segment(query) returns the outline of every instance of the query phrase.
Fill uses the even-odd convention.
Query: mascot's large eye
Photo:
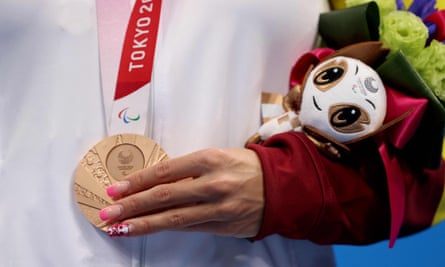
[[[336,81],[342,77],[344,72],[344,70],[342,68],[338,67],[334,67],[324,70],[316,75],[314,79],[314,83],[317,85],[325,85]]]
[[[367,112],[363,110],[359,107],[353,105],[343,104],[331,106],[329,111],[330,121],[331,126],[337,131],[343,133],[354,133],[359,132],[364,130],[363,124],[369,124],[370,122]]]
[[[344,60],[332,59],[334,60],[329,61],[317,69],[315,71],[313,78],[313,82],[316,88],[321,91],[324,92],[336,86],[344,77],[347,72],[348,68],[348,63]]]

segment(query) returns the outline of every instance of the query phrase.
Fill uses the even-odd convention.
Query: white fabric
[[[142,238],[110,238],[90,225],[80,213],[75,203],[72,190],[73,172],[84,153],[106,135],[100,85],[96,20],[94,0],[0,0],[0,226],[3,230],[0,239],[0,266],[225,266],[334,266],[331,247],[319,247],[304,241],[292,241],[276,236],[252,244],[243,239],[223,238],[208,234],[166,232]],[[172,157],[206,147],[239,147],[258,127],[260,90],[286,90],[290,68],[297,56],[311,47],[322,1],[288,0],[164,0],[159,43],[154,73],[150,128],[147,134],[159,142]]]

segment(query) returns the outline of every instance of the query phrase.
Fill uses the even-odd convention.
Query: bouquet
[[[392,105],[405,105],[407,99],[422,99],[427,100],[427,106],[424,112],[417,114],[413,113],[396,126],[389,129],[380,141],[379,150],[387,174],[389,195],[391,210],[391,223],[390,246],[394,244],[401,227],[405,210],[405,194],[409,193],[404,190],[402,172],[394,155],[400,155],[421,169],[436,169],[441,165],[445,126],[445,9],[445,1],[423,0],[404,1],[400,0],[378,0],[374,1],[360,0],[352,0],[336,1],[332,0],[331,4],[336,10],[320,15],[319,26],[319,32],[322,38],[322,46],[338,50],[344,47],[363,42],[372,41],[380,41],[389,52],[384,60],[377,66],[376,70],[388,88],[394,89],[402,95],[393,97],[387,112],[391,113]],[[436,215],[432,225],[445,218]],[[411,110],[417,105],[411,103]],[[397,142],[403,138],[404,142]]]
[[[408,172],[422,172],[430,170],[437,170],[443,166],[442,151],[445,129],[445,18],[444,1],[439,3],[433,0],[415,0],[411,1],[393,0],[347,0],[331,1],[337,9],[320,15],[319,21],[320,47],[301,56],[291,70],[289,94],[281,101],[286,114],[273,118],[262,116],[268,120],[249,141],[258,142],[276,131],[301,130],[308,136],[321,151],[335,159],[343,160],[346,153],[351,158],[363,152],[363,145],[371,143],[378,150],[386,175],[391,213],[390,246],[394,245],[395,240],[399,236],[405,215],[406,196],[411,193],[405,185],[404,176],[409,176]],[[368,88],[365,81],[364,87],[358,75],[360,69],[356,63],[354,79],[345,92],[341,90],[345,81],[337,78],[348,72],[348,67],[340,66],[345,60],[331,60],[339,55],[350,56],[363,62],[374,70],[382,81],[386,94],[386,100],[368,101],[376,104],[386,103],[383,125],[375,130],[352,140],[341,140],[329,130],[338,126],[350,126],[349,122],[355,122],[361,114],[372,114],[364,120],[369,124],[377,117],[369,112],[361,112],[357,105],[351,108],[352,96],[347,102],[343,99],[347,93],[356,93],[361,87]],[[327,114],[320,115],[311,108],[319,109],[318,102],[323,97],[329,100],[329,110],[333,107],[340,107],[338,100],[344,105],[340,109],[334,109]],[[445,194],[443,200],[443,208],[436,211],[432,226],[445,218]],[[318,89],[317,96],[310,90],[313,83]],[[377,92],[377,87],[371,86],[371,93]],[[328,123],[319,117],[330,119]],[[318,91],[330,93],[322,95]],[[377,79],[367,85],[373,85]]]

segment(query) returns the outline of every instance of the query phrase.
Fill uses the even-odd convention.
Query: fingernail
[[[130,186],[129,181],[120,181],[122,182],[118,182],[106,188],[106,193],[107,191],[108,196],[113,197],[117,197],[123,194],[128,191],[129,187]]]
[[[122,214],[123,209],[122,205],[113,205],[103,209],[99,212],[99,216],[101,220],[106,221],[116,218]]]
[[[128,236],[131,230],[131,225],[127,223],[123,223],[119,224],[115,224],[109,227],[107,231],[107,234],[111,237]]]

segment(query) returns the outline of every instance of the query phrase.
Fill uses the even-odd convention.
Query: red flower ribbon
[[[393,247],[402,227],[405,212],[406,194],[404,180],[406,170],[402,166],[391,150],[390,145],[401,150],[412,137],[420,123],[426,109],[428,103],[428,99],[410,97],[390,87],[386,86],[387,98],[387,113],[385,118],[385,122],[389,122],[401,116],[407,112],[411,112],[408,116],[387,130],[387,139],[379,145],[379,150],[386,173],[390,204],[391,216],[390,238],[389,247]]]
[[[436,12],[435,12],[428,16],[424,21],[426,22],[433,23],[436,27],[436,29],[432,37],[437,40],[441,42],[445,41],[445,10],[441,10]]]

